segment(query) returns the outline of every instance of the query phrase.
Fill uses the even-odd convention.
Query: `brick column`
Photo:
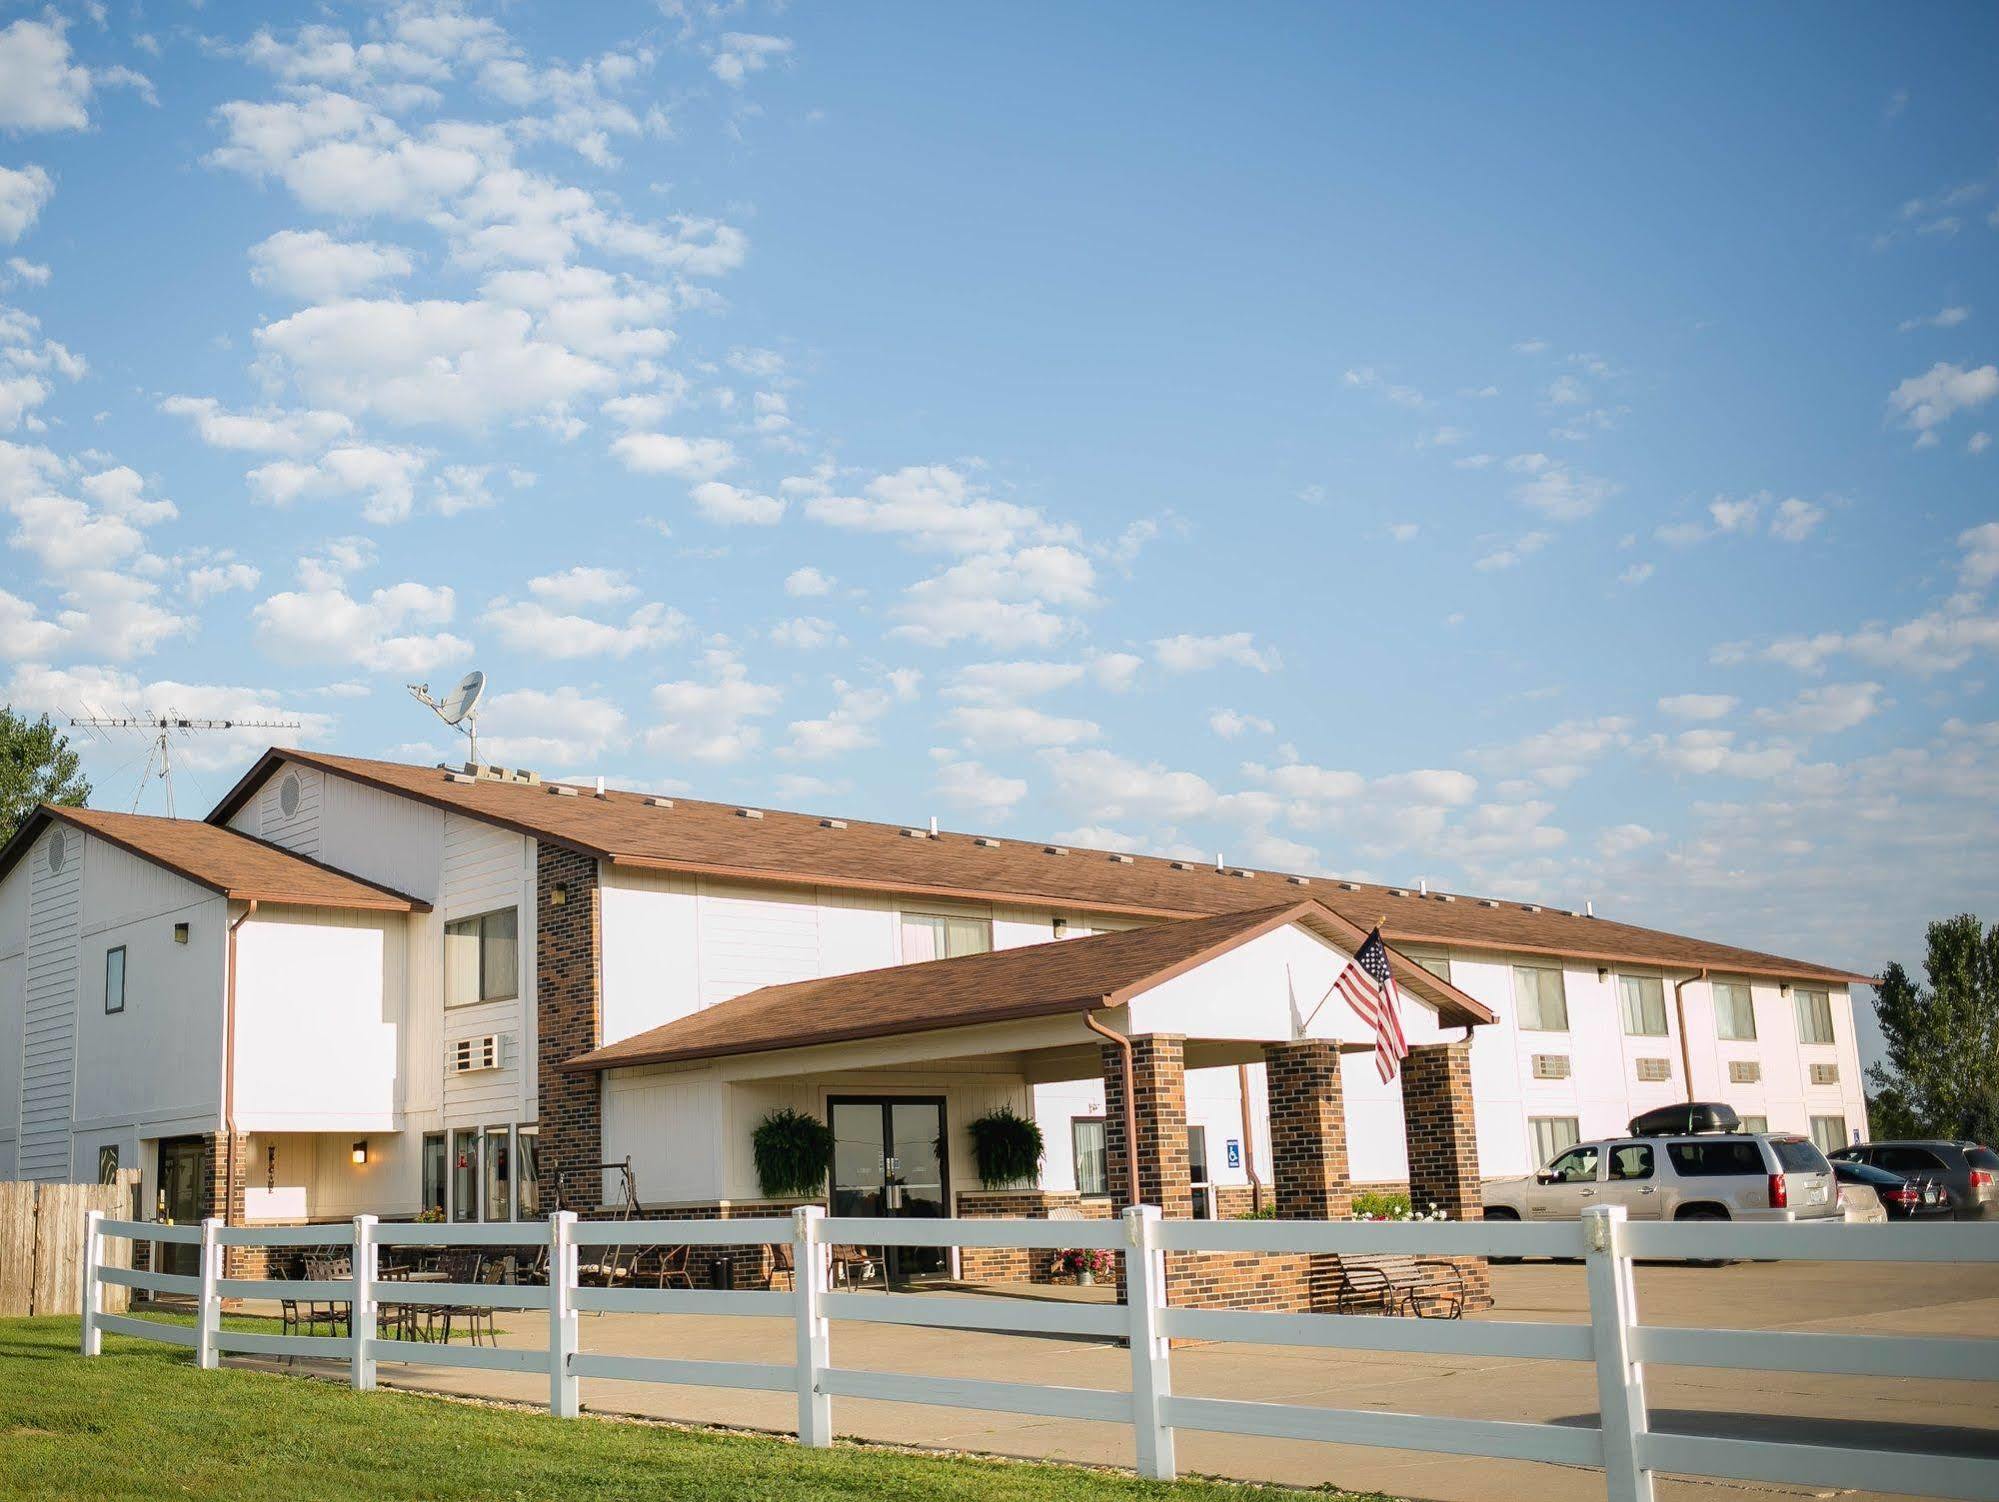
[[[1469,1041],[1412,1046],[1401,1067],[1404,1116],[1412,1213],[1421,1216],[1434,1204],[1454,1221],[1478,1221],[1483,1215]],[[1483,1258],[1458,1258],[1476,1308],[1491,1303],[1489,1271]]]
[[[1281,1219],[1316,1220],[1346,1219],[1351,1213],[1351,1191],[1339,1052],[1335,1043],[1318,1040],[1264,1045],[1276,1215]]]
[[[603,1161],[600,1076],[561,1071],[561,1063],[601,1043],[601,910],[597,860],[542,841],[538,846],[535,922],[537,967],[536,994],[540,1172],[545,1210],[556,1209],[556,1175],[567,1173],[571,1207],[587,1213],[602,1201],[601,1182],[576,1176],[578,1168]]]
[[[1125,1142],[1123,1050],[1109,1043],[1101,1049],[1106,1096],[1106,1144],[1114,1192],[1126,1202],[1158,1205],[1166,1218],[1191,1219],[1192,1205],[1188,1159],[1183,1036],[1160,1034],[1132,1038],[1134,1095],[1136,1106],[1136,1197],[1131,1188],[1132,1155]]]

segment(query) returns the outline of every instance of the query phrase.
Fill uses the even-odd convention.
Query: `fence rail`
[[[1683,1225],[1627,1222],[1622,1207],[1591,1208],[1579,1223],[1361,1223],[1166,1221],[1143,1205],[1105,1222],[838,1219],[806,1206],[786,1220],[580,1222],[564,1211],[546,1226],[381,1225],[366,1215],[349,1225],[280,1228],[172,1227],[86,1216],[82,1352],[98,1356],[104,1331],[193,1348],[206,1369],[224,1353],[345,1359],[356,1389],[372,1389],[381,1362],[547,1374],[552,1412],[575,1417],[585,1378],[796,1393],[798,1439],[811,1447],[832,1443],[832,1400],[889,1401],[1105,1422],[1132,1428],[1139,1473],[1160,1480],[1176,1475],[1175,1432],[1192,1430],[1602,1468],[1611,1502],[1651,1502],[1655,1472],[1993,1501],[1999,1498],[1999,1462],[1956,1455],[1715,1437],[1652,1430],[1644,1391],[1646,1364],[1999,1382],[1999,1340],[1671,1328],[1640,1323],[1631,1268],[1637,1257],[1892,1262],[1999,1262],[1999,1226]],[[1590,1322],[1447,1321],[1169,1307],[1167,1252],[1576,1257],[1585,1263]],[[1595,1368],[1600,1419],[1596,1426],[1468,1419],[1174,1394],[1174,1339],[1579,1362]],[[934,1247],[1115,1249],[1124,1255],[1123,1305],[838,1291],[830,1283],[834,1246],[890,1244]],[[834,1322],[1092,1336],[1125,1341],[1131,1352],[1128,1391],[859,1370],[833,1364],[829,1329]],[[578,1250],[660,1243],[711,1245],[788,1243],[795,1275],[788,1291],[581,1288]],[[587,1311],[788,1319],[795,1331],[792,1363],[624,1356],[580,1351],[578,1315]],[[461,1347],[382,1337],[375,1313],[382,1302],[549,1312],[547,1345],[533,1348]],[[547,1286],[420,1283],[383,1280],[378,1257],[383,1247],[515,1246],[547,1236]],[[295,1336],[221,1330],[222,1298],[335,1300],[349,1305],[348,1336]],[[306,1281],[222,1277],[225,1247],[312,1248],[352,1247],[352,1278]],[[200,1247],[197,1276],[135,1272],[105,1262],[106,1238],[180,1242]],[[192,1329],[107,1313],[103,1298],[112,1288],[193,1295],[199,1315]]]

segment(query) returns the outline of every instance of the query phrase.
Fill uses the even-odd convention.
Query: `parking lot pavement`
[[[1175,1391],[1185,1394],[1460,1417],[1591,1424],[1596,1420],[1594,1373],[1587,1364],[1197,1344],[1174,1352]],[[1722,1268],[1640,1266],[1636,1274],[1641,1319],[1656,1324],[1999,1337],[1999,1267],[1941,1265],[1745,1264]],[[1660,1428],[1888,1448],[1926,1446],[1999,1459],[1999,1407],[1978,1383],[1654,1368],[1647,1371],[1648,1398]],[[1178,1451],[1182,1471],[1308,1486],[1330,1485],[1447,1502],[1599,1502],[1604,1486],[1597,1472],[1555,1466],[1181,1431]],[[836,1323],[832,1355],[837,1366],[1100,1388],[1128,1388],[1128,1353],[1106,1342]],[[1119,1426],[840,1398],[834,1405],[836,1429],[844,1438],[1086,1462],[1131,1465],[1130,1433]],[[607,1353],[790,1362],[793,1348],[789,1323],[736,1318],[603,1315],[582,1319],[583,1348]],[[590,1380],[582,1385],[586,1410],[786,1432],[796,1419],[789,1395]],[[1587,1306],[1579,1265],[1527,1264],[1493,1269],[1497,1307],[1483,1318],[1582,1322]],[[547,1380],[529,1375],[383,1367],[382,1384],[545,1404]],[[1747,1483],[1662,1479],[1658,1493],[1674,1502],[1732,1502],[1829,1494]],[[532,1347],[546,1343],[541,1315],[506,1314],[503,1344]]]

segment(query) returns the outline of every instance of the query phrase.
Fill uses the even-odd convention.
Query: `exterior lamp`
[[[552,887],[549,900],[551,906],[565,906],[568,898],[567,883],[558,883]]]
[[[366,1139],[355,1141],[351,1151],[351,1161],[357,1166],[365,1166],[368,1161],[368,1145]]]
[[[186,946],[190,941],[190,924],[186,922],[176,922],[173,926],[173,939],[176,944]]]

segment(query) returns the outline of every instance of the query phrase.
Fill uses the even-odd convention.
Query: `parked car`
[[[1999,1219],[1999,1154],[1980,1144],[1937,1139],[1873,1142],[1842,1148],[1832,1155],[1835,1159],[1863,1163],[1894,1173],[1918,1183],[1933,1179],[1938,1183],[1956,1220]]]
[[[1865,1165],[1834,1165],[1838,1197],[1844,1221],[1849,1224],[1885,1224],[1889,1218],[1873,1181],[1848,1177],[1863,1171]]]
[[[1865,1163],[1835,1157],[1832,1165],[1843,1196],[1847,1221],[1883,1221],[1891,1219],[1933,1218],[1951,1214],[1951,1207],[1939,1183],[1934,1179],[1918,1182]],[[1871,1203],[1879,1214],[1856,1213],[1856,1207]]]
[[[1484,1188],[1486,1218],[1537,1221],[1572,1219],[1593,1204],[1622,1204],[1630,1219],[1783,1222],[1833,1222],[1842,1216],[1832,1167],[1809,1139],[1789,1134],[1707,1132],[1618,1138],[1579,1144],[1564,1151],[1536,1175],[1490,1182]]]

